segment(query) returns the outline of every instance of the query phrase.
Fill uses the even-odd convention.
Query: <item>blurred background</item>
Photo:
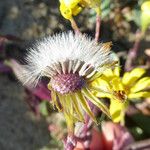
[[[50,149],[61,149],[62,144],[55,140],[51,134],[50,136],[49,122],[52,122],[55,117],[48,117],[51,112],[51,106],[47,105],[48,100],[43,102],[36,94],[36,101],[33,97],[30,90],[24,88],[19,82],[10,68],[11,64],[7,62],[10,58],[23,63],[24,57],[26,53],[26,49],[34,40],[39,39],[45,36],[54,34],[59,32],[71,30],[70,22],[64,19],[61,15],[59,9],[59,0],[1,0],[0,3],[0,74],[0,150],[46,150],[46,146],[49,145]],[[128,55],[129,50],[132,48],[136,38],[136,32],[141,29],[141,22],[140,20],[142,0],[124,0],[126,1],[118,0],[102,0],[102,15],[101,34],[100,42],[112,41],[113,45],[112,49],[120,58],[121,62],[121,66],[125,66],[125,61]],[[128,120],[127,125],[137,140],[150,138],[150,128],[149,130],[150,121],[149,116],[150,114],[149,99],[148,102],[140,106],[142,112],[142,116],[135,117],[135,120]],[[149,68],[150,46],[150,30],[147,28],[146,33],[142,39],[138,48],[137,59],[132,63],[136,66],[143,66]],[[82,32],[86,33],[94,38],[95,24],[95,13],[93,10],[85,9],[82,13],[75,18]],[[140,120],[138,124],[136,120]]]
[[[0,59],[1,61],[8,57],[14,58],[21,61],[24,56],[25,46],[29,41],[46,35],[55,33],[57,31],[65,30],[65,24],[63,24],[64,21],[59,12],[59,2],[56,0],[0,0],[0,35],[6,36],[6,35],[11,37],[13,42],[11,40],[4,45],[6,51],[0,50]],[[25,100],[25,93],[23,88],[21,84],[17,80],[14,75],[9,72],[5,73],[0,73],[0,150],[36,150],[42,148],[49,143],[50,137],[48,129],[48,125],[43,118],[38,119],[32,113],[30,108]],[[17,40],[14,39],[17,38]]]

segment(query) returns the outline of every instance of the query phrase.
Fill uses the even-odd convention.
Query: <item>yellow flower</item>
[[[142,30],[144,33],[150,24],[150,0],[149,0],[147,1],[146,1],[142,4],[141,9],[142,13],[141,11],[141,22]]]
[[[73,16],[75,16],[79,14],[81,12],[82,8],[79,4],[81,0],[60,0],[60,10],[63,17],[69,20],[71,20]]]
[[[93,8],[96,12],[96,13],[100,15],[101,10],[100,9],[100,0],[60,0],[60,11],[63,17],[69,20],[71,20],[73,16],[75,16],[79,14],[85,6],[86,7]]]
[[[118,122],[122,121],[123,123],[124,119],[125,109],[126,109],[129,103],[129,100],[132,100],[141,98],[150,97],[150,91],[146,90],[146,89],[150,87],[150,77],[145,77],[141,78],[145,72],[145,69],[140,68],[136,68],[129,72],[124,73],[123,77],[121,79],[120,74],[119,67],[117,67],[113,70],[110,69],[105,71],[103,75],[99,79],[95,80],[92,84],[93,89],[95,89],[96,93],[95,92],[96,96],[101,97],[106,97],[110,99],[110,113],[114,122]],[[113,97],[112,95],[113,93]]]

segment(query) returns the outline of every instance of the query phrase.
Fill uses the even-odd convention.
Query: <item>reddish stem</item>
[[[76,34],[81,34],[80,30],[75,20],[73,18],[70,20],[71,24],[71,25],[73,29]]]
[[[138,30],[136,34],[136,39],[134,45],[133,44],[133,48],[130,49],[128,53],[127,58],[125,65],[125,69],[126,71],[130,71],[134,66],[133,67],[133,62],[134,62],[137,56],[138,52],[141,39],[141,34]]]
[[[95,41],[98,42],[99,41],[100,33],[101,20],[100,15],[97,14],[96,19],[96,23],[95,36]]]

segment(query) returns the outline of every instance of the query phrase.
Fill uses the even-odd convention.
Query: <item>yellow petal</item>
[[[72,11],[73,16],[75,16],[79,14],[82,10],[82,8],[78,6],[77,6],[73,8]]]
[[[126,72],[123,77],[122,79],[122,83],[125,85],[129,85],[132,86],[132,84],[136,82],[145,72],[145,69],[141,68],[136,68],[134,69],[130,72]]]
[[[141,79],[131,88],[130,92],[132,93],[140,91],[145,89],[146,88],[150,87],[150,77],[145,77]]]
[[[114,71],[114,76],[115,74],[118,78],[120,75],[120,67],[115,67],[113,73]]]
[[[114,75],[113,71],[111,70],[113,69],[106,69],[103,73],[105,76],[109,78],[109,77],[113,77]]]
[[[102,98],[111,98],[112,96],[112,94],[104,92],[94,91],[93,94],[94,95],[97,97]]]
[[[123,86],[120,78],[118,77],[116,77],[112,79],[111,82],[112,87],[113,91],[124,91],[124,86]]]
[[[124,107],[125,103],[122,103],[116,100],[112,99],[111,98],[110,108],[109,108],[111,116],[113,121],[116,122],[124,121],[124,117],[125,109],[124,111],[125,107],[124,109],[125,105]]]
[[[81,0],[60,0],[60,11],[63,17],[70,20],[73,18],[71,17],[78,15],[82,9],[78,4],[80,1]]]
[[[61,4],[60,7],[60,11],[62,15],[65,19],[69,19],[69,21],[72,17],[72,11],[69,7],[68,9],[64,4]]]
[[[110,86],[108,82],[110,82],[102,79],[103,78],[99,78],[95,80],[89,85],[92,86],[94,88],[96,88],[102,91],[110,91]]]
[[[150,97],[150,92],[139,92],[135,93],[132,93],[128,95],[128,99],[132,99],[145,98]]]

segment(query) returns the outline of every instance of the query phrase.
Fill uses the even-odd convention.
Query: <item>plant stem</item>
[[[125,69],[126,71],[130,71],[134,66],[133,67],[133,62],[134,62],[137,56],[139,48],[140,43],[142,36],[142,35],[138,30],[136,33],[136,37],[135,42],[133,46],[134,47],[130,49],[128,53],[127,58],[125,65]]]
[[[98,42],[99,41],[100,33],[101,19],[100,15],[98,13],[96,16],[96,21],[95,34],[95,41]]]
[[[70,20],[71,24],[71,25],[73,29],[76,34],[80,34],[81,33],[79,28],[75,20],[73,18]]]

